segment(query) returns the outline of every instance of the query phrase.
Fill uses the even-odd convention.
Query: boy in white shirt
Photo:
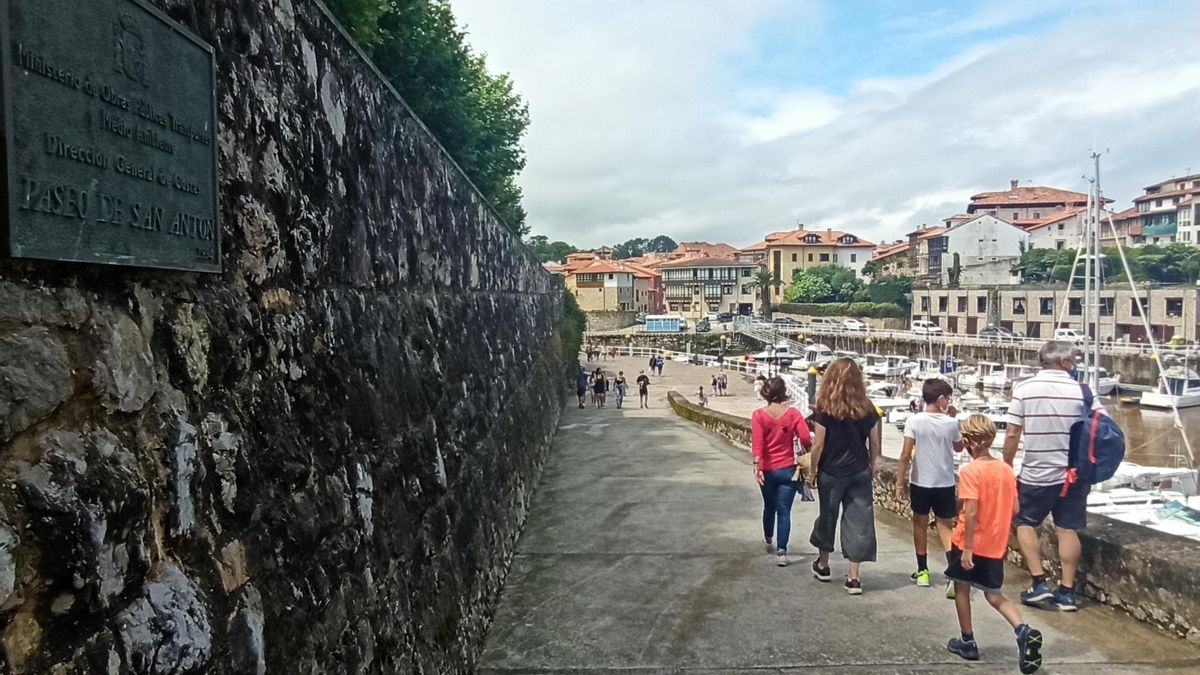
[[[962,450],[965,444],[950,400],[954,389],[944,380],[933,378],[923,382],[922,393],[925,409],[909,418],[905,426],[904,443],[897,473],[896,498],[903,501],[907,490],[913,513],[912,520],[913,538],[918,570],[910,577],[921,587],[930,587],[930,576],[927,558],[929,515],[933,511],[939,536],[946,551],[950,550],[954,520],[957,514],[956,483],[954,453]],[[948,586],[947,594],[950,598],[953,586]]]

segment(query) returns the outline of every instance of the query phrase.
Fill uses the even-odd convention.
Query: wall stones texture
[[[225,273],[214,275],[0,260],[0,614],[4,669],[15,673],[452,672],[470,670],[560,411],[572,346],[560,346],[561,287],[502,227],[442,150],[337,29],[317,0],[155,0],[156,5],[214,45],[218,53],[221,186]]]

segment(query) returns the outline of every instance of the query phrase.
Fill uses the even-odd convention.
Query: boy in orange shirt
[[[961,507],[945,574],[955,585],[955,603],[961,634],[948,642],[949,651],[968,660],[977,660],[981,657],[973,633],[969,590],[974,586],[984,592],[985,598],[1014,628],[1019,651],[1019,665],[1022,673],[1034,673],[1041,665],[1042,634],[1023,622],[1016,604],[1002,594],[1005,555],[1012,519],[1018,508],[1016,480],[1011,467],[991,455],[989,448],[996,434],[996,426],[984,415],[972,415],[962,425],[961,431],[973,460],[959,471],[958,496]]]

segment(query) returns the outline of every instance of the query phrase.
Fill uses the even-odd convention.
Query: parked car
[[[643,312],[638,312],[635,316],[634,320],[635,324],[645,324],[646,314]]]
[[[1174,335],[1164,343],[1164,346],[1177,347],[1186,346],[1188,341],[1181,335],[1177,334]]]
[[[862,332],[869,331],[869,325],[861,320],[850,318],[842,321],[841,327],[843,331],[858,332]]]
[[[995,325],[988,325],[978,331],[978,337],[986,340],[989,342],[1018,342],[1023,338],[1013,331],[1004,327]]]
[[[702,333],[709,332],[711,329],[711,324],[708,318],[703,318],[697,322],[696,327],[696,333]]]
[[[717,320],[722,323],[731,322],[734,320],[734,315],[729,312],[724,312],[717,315]]]
[[[913,320],[911,326],[911,331],[916,334],[925,335],[941,335],[945,332],[936,322],[925,320]]]
[[[791,328],[800,327],[800,322],[790,317],[777,317],[772,322],[775,326]]]
[[[1087,335],[1083,332],[1079,330],[1070,328],[1059,328],[1055,330],[1054,340],[1073,342],[1077,344],[1081,344],[1087,341]]]
[[[841,329],[841,321],[828,317],[815,317],[810,320],[808,324],[810,328],[815,329],[833,330],[834,331]]]

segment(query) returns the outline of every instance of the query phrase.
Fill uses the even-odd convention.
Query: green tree
[[[669,236],[663,235],[659,235],[648,241],[645,246],[645,252],[651,252],[666,253],[674,251],[678,246],[677,242]]]
[[[369,53],[378,45],[382,38],[379,24],[379,20],[388,9],[388,0],[326,0],[326,4],[358,44]]]
[[[770,298],[770,294],[771,288],[779,289],[781,282],[767,268],[762,268],[754,273],[752,280],[747,285],[752,288],[756,289],[760,294],[761,300],[761,311],[764,318],[770,320],[772,316],[772,308]]]
[[[873,281],[867,288],[869,298],[871,302],[896,304],[905,307],[909,307],[913,283],[911,278],[900,276],[894,276]]]
[[[529,124],[528,110],[507,74],[493,75],[488,71],[484,56],[473,53],[446,0],[334,0],[330,7],[372,57],[376,65],[499,214],[509,228],[519,235],[527,233],[521,191],[515,179],[526,163],[520,142]]]
[[[538,260],[542,262],[563,262],[568,254],[577,252],[577,248],[563,241],[556,241],[550,242],[545,235],[534,235],[526,238],[526,243]]]
[[[864,277],[868,277],[875,278],[883,275],[885,271],[878,261],[874,260],[870,260],[863,265],[861,272]]]
[[[817,275],[802,274],[796,276],[784,292],[784,300],[791,303],[825,303],[834,301],[836,298],[834,290],[829,282]]]

